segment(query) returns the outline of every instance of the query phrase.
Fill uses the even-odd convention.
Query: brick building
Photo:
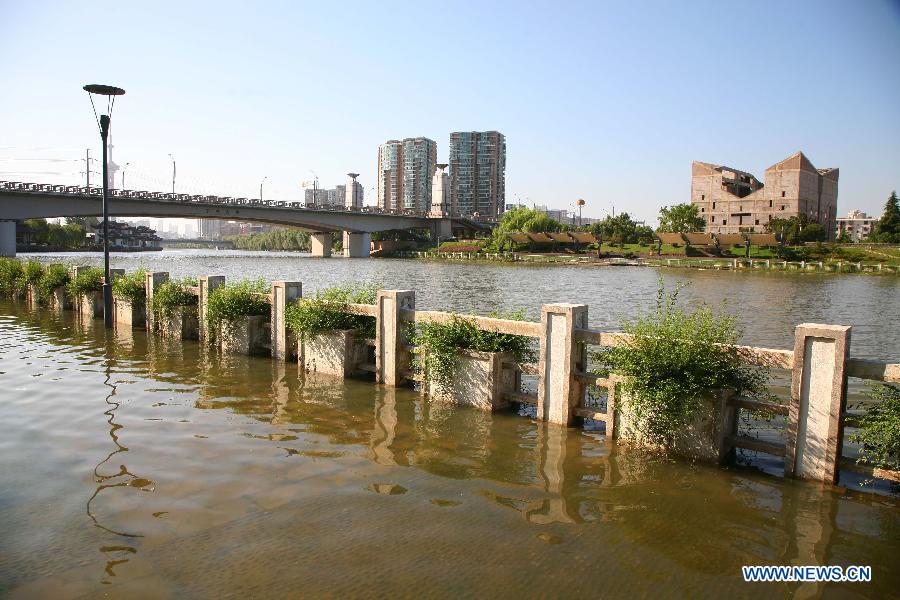
[[[706,233],[762,232],[771,218],[788,218],[804,214],[811,220],[820,223],[831,239],[835,236],[839,170],[835,168],[817,169],[801,151],[766,169],[763,183],[749,173],[729,167],[694,161],[692,167],[691,202],[699,208],[700,216],[706,220]]]

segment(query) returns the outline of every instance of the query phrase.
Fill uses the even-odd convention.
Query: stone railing
[[[900,473],[882,471],[841,458],[844,427],[856,417],[847,412],[847,377],[884,382],[900,382],[900,364],[850,358],[851,326],[803,324],[796,326],[793,350],[738,346],[739,353],[748,363],[791,372],[790,401],[784,405],[734,395],[723,399],[724,416],[717,434],[720,456],[727,456],[737,447],[784,457],[785,476],[836,483],[840,468],[900,480]],[[506,357],[493,367],[489,395],[496,400],[535,406],[537,420],[570,427],[582,418],[605,422],[607,436],[616,438],[618,385],[624,380],[618,376],[600,377],[589,372],[586,348],[590,345],[611,347],[629,342],[629,335],[592,329],[588,325],[588,306],[580,304],[550,304],[542,306],[540,322],[462,315],[482,330],[535,338],[540,348],[537,364],[520,364]],[[408,323],[425,322],[443,323],[458,315],[449,312],[416,310],[413,290],[380,290],[374,305],[348,304],[347,312],[376,319],[375,340],[358,340],[361,345],[374,350],[374,364],[356,351],[357,366],[344,372],[374,372],[376,382],[387,386],[401,386],[420,379],[412,370],[412,358],[416,351],[405,338]],[[271,308],[268,334],[271,340],[268,351],[275,360],[292,360],[297,354],[297,343],[284,323],[285,307],[302,296],[301,282],[274,281],[267,297]],[[739,434],[736,419],[741,410],[770,412],[785,418],[785,443],[766,441]],[[201,342],[210,340],[205,318],[209,294],[226,282],[223,276],[201,276],[194,291],[198,297]],[[154,290],[169,278],[167,273],[153,272],[146,274],[147,307],[151,307]],[[590,387],[606,390],[606,409],[590,405],[587,392]],[[521,375],[536,376],[536,393],[524,393],[521,388]],[[148,329],[154,329],[152,311],[148,310]],[[495,370],[515,375],[508,378]]]

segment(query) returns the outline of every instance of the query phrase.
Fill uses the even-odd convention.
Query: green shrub
[[[104,272],[103,269],[96,267],[91,267],[80,270],[77,277],[71,278],[65,289],[69,294],[71,298],[78,298],[84,295],[102,291],[103,287]]]
[[[23,263],[22,270],[22,279],[24,284],[37,286],[43,274],[44,270],[43,264],[35,260],[28,260]]]
[[[317,291],[314,297],[300,299],[286,307],[285,314],[286,325],[296,336],[312,335],[323,331],[356,329],[362,337],[375,338],[375,318],[366,316],[353,315],[346,312],[347,305],[352,303],[359,304],[375,304],[377,288],[374,284],[362,284],[353,286],[335,287]]]
[[[459,362],[461,350],[468,350],[486,352],[511,352],[519,362],[528,362],[536,360],[537,354],[531,340],[525,336],[484,331],[478,328],[474,320],[458,315],[453,315],[448,323],[425,322],[410,328],[408,336],[412,344],[419,349],[415,362],[416,369],[424,374],[429,381],[434,382],[441,392],[447,394],[451,393],[454,379]],[[490,317],[514,320],[524,320],[524,311],[503,314],[492,313]]]
[[[70,277],[69,270],[65,265],[59,264],[52,264],[47,267],[44,272],[38,283],[39,297],[42,301],[46,301],[57,288],[64,286],[69,283]]]
[[[219,332],[223,326],[235,324],[246,316],[270,314],[270,306],[265,295],[269,293],[269,286],[263,279],[253,281],[247,280],[225,285],[214,290],[210,293],[207,305],[206,320],[212,331]]]
[[[113,295],[116,299],[129,302],[133,305],[141,304],[146,302],[146,294],[145,283],[147,270],[142,267],[136,271],[115,277],[113,282],[112,289]]]
[[[196,310],[198,299],[197,295],[187,289],[196,285],[196,280],[192,278],[186,278],[181,280],[171,280],[163,283],[153,292],[152,309],[156,316],[171,316],[178,307],[192,307]]]
[[[12,258],[0,257],[0,295],[9,296],[20,295],[24,293],[23,278],[23,269],[22,264],[19,260]]]
[[[763,396],[767,394],[768,370],[744,362],[735,346],[740,336],[734,317],[714,312],[709,306],[701,305],[689,313],[678,306],[677,299],[681,285],[668,295],[660,279],[655,310],[631,322],[623,322],[623,330],[632,337],[621,345],[591,353],[595,373],[606,374],[611,371],[627,377],[624,387],[630,397],[630,406],[635,414],[637,427],[649,442],[665,447],[672,444],[675,434],[689,423],[709,392],[716,389],[731,388],[744,395]]]
[[[858,462],[867,462],[884,469],[900,470],[900,386],[889,384],[877,384],[871,386],[867,396],[876,403],[870,407],[865,415],[859,419],[858,431],[850,436],[850,441],[860,445]]]

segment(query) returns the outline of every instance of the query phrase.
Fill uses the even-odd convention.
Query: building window
[[[722,225],[724,225],[722,226],[727,225],[727,220],[724,220],[723,218]]]
[[[705,200],[705,194],[703,195],[701,195],[701,199],[702,201]]]
[[[785,205],[781,205],[780,210],[783,211],[785,210]]]
[[[701,206],[700,212],[703,213],[705,212],[705,208],[702,208]]]
[[[783,191],[781,193],[781,197],[785,197],[786,193],[787,192]]]
[[[716,208],[716,204],[714,201],[712,204],[712,209],[714,210]]]
[[[760,220],[758,219],[755,220],[755,225],[759,225],[760,224]]]
[[[770,208],[773,207],[773,201],[771,200],[769,200],[769,206]]]
[[[714,223],[715,223],[715,215],[712,215],[711,218],[711,222]]]
[[[739,205],[739,212],[742,212],[743,208],[742,210],[742,205]]]

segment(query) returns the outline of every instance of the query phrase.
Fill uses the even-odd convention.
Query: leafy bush
[[[624,387],[630,397],[630,406],[635,414],[637,426],[648,441],[666,447],[672,444],[675,434],[689,423],[710,391],[723,388],[735,389],[738,393],[753,396],[765,396],[769,370],[745,363],[734,346],[740,337],[734,317],[716,313],[704,304],[688,313],[676,304],[681,285],[668,295],[661,280],[655,310],[631,322],[623,322],[624,332],[633,336],[621,345],[591,353],[596,372],[605,374],[611,371],[627,377]]]
[[[198,301],[198,297],[191,291],[188,288],[196,285],[196,280],[192,278],[187,278],[180,280],[170,280],[163,283],[153,292],[152,309],[156,316],[171,316],[178,307],[194,307],[195,311]]]
[[[53,292],[58,288],[69,283],[70,276],[68,268],[64,265],[60,264],[53,264],[46,268],[38,283],[39,297],[43,300],[48,299]]]
[[[143,304],[146,300],[146,292],[145,287],[146,273],[146,269],[142,268],[136,271],[119,276],[114,279],[112,287],[113,296],[119,300],[126,301],[134,305]]]
[[[0,294],[7,296],[20,295],[24,292],[23,281],[23,268],[21,262],[13,258],[0,257]]]
[[[353,315],[346,312],[347,305],[351,303],[364,304],[375,304],[378,287],[373,284],[361,284],[354,286],[335,287],[317,291],[314,297],[300,299],[286,307],[285,314],[286,325],[296,336],[310,335],[324,331],[353,329],[358,331],[362,337],[375,338],[375,318],[366,316]]]
[[[849,440],[860,445],[858,462],[868,462],[878,467],[893,470],[900,470],[900,386],[888,384],[878,384],[870,387],[868,397],[876,402],[859,421],[858,430],[850,436]]]
[[[27,260],[22,267],[22,279],[25,284],[37,286],[44,272],[44,267],[39,261],[33,260]]]
[[[434,382],[442,393],[451,394],[454,378],[459,362],[461,350],[468,350],[486,352],[511,352],[519,362],[528,362],[536,360],[537,353],[530,339],[524,336],[484,331],[478,328],[474,320],[458,315],[453,315],[448,323],[424,322],[410,329],[408,336],[412,344],[420,350],[416,357],[415,366],[419,372],[424,372],[428,380]],[[524,311],[503,314],[492,313],[490,317],[524,321]]]
[[[219,332],[223,326],[235,324],[246,316],[270,314],[270,306],[266,297],[269,292],[269,286],[263,279],[253,281],[246,280],[225,285],[214,290],[210,293],[208,301],[206,319],[212,331]]]
[[[80,270],[76,278],[71,278],[65,289],[72,298],[77,298],[90,293],[102,291],[104,274],[104,270],[95,266]]]

